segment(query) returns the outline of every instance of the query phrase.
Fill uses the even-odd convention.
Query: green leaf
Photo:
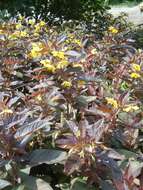
[[[73,72],[73,73],[77,73],[81,72],[82,68],[80,67],[70,67],[66,69],[67,74],[68,73]]]
[[[102,180],[101,182],[101,186],[102,190],[115,190],[115,189],[109,182],[105,181]]]
[[[26,190],[26,189],[25,185],[21,185],[16,187],[15,187],[9,190]]]
[[[71,185],[71,186],[70,190],[98,190],[94,187],[89,187],[86,182],[86,181],[83,180],[78,178],[76,178],[72,180]]]
[[[89,103],[96,100],[97,99],[96,96],[81,96],[77,97],[77,102],[79,105],[80,106],[85,106]]]
[[[49,128],[50,131],[50,125],[49,127],[50,123],[49,120],[40,120],[38,119],[30,123],[24,125],[18,129],[14,136],[16,139],[22,138],[23,137],[29,134],[31,134],[38,130],[46,127]]]
[[[71,51],[67,51],[65,54],[69,56],[78,57],[82,56],[80,55],[82,54],[78,52],[73,50],[69,50]]]
[[[62,184],[58,184],[57,186],[62,190],[69,190],[70,188],[70,184],[66,183]]]
[[[116,149],[116,151],[122,155],[124,155],[126,159],[132,158],[136,158],[137,156],[138,155],[134,152],[128,150],[122,149]]]
[[[129,163],[129,172],[128,172],[130,176],[133,176],[135,178],[140,175],[141,171],[141,170],[143,167],[143,163],[138,161],[132,160],[130,160]]]
[[[16,76],[20,78],[23,78],[24,74],[23,76],[23,73],[19,72],[16,72]]]
[[[81,79],[79,80],[82,80],[86,82],[96,81],[97,79],[97,77],[89,76],[84,76],[79,78]]]
[[[0,190],[5,188],[6,187],[11,186],[11,183],[5,180],[1,179],[0,180]]]
[[[29,161],[29,165],[31,166],[38,165],[42,163],[52,164],[59,163],[63,162],[67,157],[67,153],[64,151],[55,150],[49,149],[39,149],[32,151],[27,158]]]
[[[20,185],[16,190],[25,190],[25,186],[24,185]]]
[[[31,176],[30,176],[27,174],[23,172],[20,173],[20,174],[22,181],[24,184],[26,188],[26,190],[53,190],[53,189],[49,184],[49,183],[41,179]]]

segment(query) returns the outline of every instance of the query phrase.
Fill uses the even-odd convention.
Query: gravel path
[[[108,11],[111,13],[116,17],[117,16],[121,13],[124,12],[128,14],[128,19],[129,21],[134,23],[136,25],[143,24],[143,11],[141,14],[139,7],[140,6],[136,6],[132,7],[113,7]]]

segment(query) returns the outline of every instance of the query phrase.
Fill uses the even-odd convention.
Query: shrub
[[[0,155],[0,165],[1,169],[0,174],[0,187],[8,189],[38,189],[42,186],[43,189],[97,189],[141,189],[142,185],[142,106],[142,72],[143,52],[129,45],[128,40],[123,37],[122,29],[118,26],[110,26],[104,35],[103,40],[96,40],[94,35],[85,35],[79,31],[73,30],[75,32],[57,32],[56,28],[48,27],[44,21],[40,20],[36,23],[34,19],[26,18],[20,16],[18,20],[12,18],[10,21],[1,23],[0,30],[0,65],[1,69],[0,76]]]
[[[27,17],[31,16],[35,18],[36,20],[40,18],[41,19],[45,21],[50,25],[56,25],[61,26],[62,23],[69,22],[73,22],[77,24],[78,25],[82,23],[83,27],[87,28],[88,30],[93,31],[98,28],[99,31],[104,31],[107,29],[108,21],[110,21],[109,16],[106,10],[109,8],[103,0],[85,0],[51,0],[53,1],[45,0],[30,0],[32,1],[26,0],[21,0],[20,4],[18,0],[5,0],[1,2],[0,1],[1,12],[0,10],[1,18],[6,19],[12,16],[14,16],[18,13]]]
[[[45,19],[49,20],[49,17],[56,18],[64,19],[65,20],[75,19],[77,20],[82,19],[85,13],[90,15],[90,13],[94,11],[95,12],[99,11],[103,12],[105,11],[107,7],[105,3],[105,1],[98,0],[94,1],[90,0],[66,0],[68,1],[62,0],[54,0],[50,1],[46,0],[37,0],[39,1],[33,0],[30,1],[26,0],[22,0],[20,4],[18,0],[14,0],[8,1],[10,0],[5,0],[1,2],[0,1],[1,10],[6,9],[14,16],[18,12],[27,16],[36,16],[37,19],[39,16],[43,18],[41,19]]]

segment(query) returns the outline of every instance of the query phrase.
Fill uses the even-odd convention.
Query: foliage
[[[20,15],[18,19],[14,18],[7,22],[1,23],[0,28],[0,129],[0,179],[0,188],[17,190],[26,189],[46,189],[59,189],[63,190],[70,189],[92,189],[102,189],[131,190],[142,189],[143,168],[142,159],[142,129],[143,125],[142,116],[142,100],[143,54],[142,50],[138,50],[131,46],[130,41],[123,37],[124,32],[122,27],[117,23],[106,31],[102,40],[97,40],[95,35],[86,35],[79,30],[61,32],[55,28],[49,27],[44,21],[40,20],[37,22],[32,18],[25,18]]]
[[[142,0],[109,0],[109,3],[114,5],[115,4],[122,4],[120,3],[124,4],[124,3],[128,5],[129,4],[131,3],[136,4],[142,2]]]
[[[35,18],[36,20],[40,18],[41,19],[46,21],[50,25],[56,25],[61,26],[62,23],[69,22],[78,25],[82,23],[83,27],[89,28],[87,29],[91,31],[91,30],[95,32],[95,29],[105,31],[107,28],[109,17],[106,10],[109,8],[105,2],[104,0],[49,0],[21,0],[21,3],[19,3],[19,0],[5,0],[0,2],[1,14],[0,12],[1,18],[5,19],[14,16],[18,13],[19,13],[26,16],[27,17],[31,16]]]
[[[20,4],[18,0],[5,0],[1,2],[0,3],[1,9],[7,9],[13,16],[18,12],[20,12],[22,14],[26,14],[26,16],[31,16],[33,15],[30,15],[34,13],[36,17],[41,16],[44,20],[48,16],[52,17],[61,18],[62,20],[62,16],[65,20],[74,19],[82,19],[80,18],[84,15],[83,14],[88,12],[90,15],[90,12],[94,11],[96,12],[101,10],[103,12],[107,8],[104,2],[105,1],[98,0],[94,1],[88,0],[84,1],[86,0],[51,0],[53,1],[45,0],[32,0],[30,1],[26,0],[22,0]]]
[[[143,46],[143,37],[142,39],[143,26],[141,25],[138,26],[133,29],[135,30],[133,30],[130,32],[129,32],[128,36],[132,37],[133,40],[134,38],[134,46],[137,48],[142,48]]]

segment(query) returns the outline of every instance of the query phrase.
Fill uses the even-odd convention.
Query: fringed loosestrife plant
[[[43,21],[25,17],[20,15],[18,18],[0,24],[0,91],[0,168],[2,163],[2,171],[4,175],[9,182],[10,187],[16,187],[23,183],[25,188],[27,188],[24,177],[22,174],[24,166],[30,168],[30,174],[40,177],[45,175],[49,176],[48,169],[51,168],[53,177],[41,178],[42,183],[51,183],[54,189],[62,183],[70,185],[72,178],[79,176],[82,179],[86,179],[92,187],[103,187],[103,180],[105,186],[118,190],[131,189],[129,190],[141,189],[142,183],[142,166],[141,162],[142,158],[142,104],[143,100],[142,75],[143,52],[132,47],[123,36],[122,32],[118,26],[114,25],[109,28],[102,40],[95,40],[95,36],[84,34],[78,30],[60,32],[54,28],[50,27]],[[63,181],[65,174],[70,176]],[[60,164],[64,164],[64,171],[60,169],[63,168]],[[137,168],[134,168],[134,163],[136,163]],[[127,154],[131,154],[131,159]],[[6,165],[11,163],[11,167]],[[55,179],[54,172],[57,174]],[[59,181],[56,180],[58,175]],[[53,180],[48,181],[49,178]]]

